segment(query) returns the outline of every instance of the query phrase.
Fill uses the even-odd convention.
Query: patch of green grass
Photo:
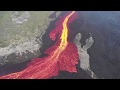
[[[2,19],[7,12],[5,11],[0,11],[0,21]]]
[[[30,18],[29,16],[28,21],[24,22],[21,24],[17,24],[13,22],[12,23],[12,19],[11,17],[12,11],[4,11],[6,12],[2,11],[4,12],[0,12],[0,29],[1,27],[0,32],[1,32],[0,36],[3,38],[0,38],[0,43],[4,43],[2,45],[2,47],[5,46],[18,42],[19,43],[26,41],[26,40],[32,38],[30,37],[35,37],[41,35],[41,33],[44,34],[43,32],[45,31],[47,26],[48,26],[50,22],[49,15],[54,11],[30,11]],[[25,11],[21,11],[18,13],[20,13],[19,15],[21,15],[21,13],[22,13]],[[35,29],[39,27],[39,30]],[[7,38],[5,37],[10,36]],[[8,29],[5,29],[6,28]]]
[[[0,47],[3,47],[1,48],[8,46],[9,43],[5,41],[0,41]]]

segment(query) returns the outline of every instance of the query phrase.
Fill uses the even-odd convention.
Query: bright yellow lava
[[[59,48],[57,48],[54,52],[53,56],[51,58],[55,57],[58,58],[60,53],[65,49],[68,43],[67,41],[68,33],[68,29],[67,24],[68,20],[75,12],[76,11],[72,11],[65,19],[62,25],[63,25],[63,27],[62,34],[60,38],[61,40]]]
[[[63,23],[63,27],[62,34],[60,38],[61,39],[60,48],[63,49],[64,49],[65,46],[66,48],[68,41],[67,43],[68,31],[67,24],[68,20],[75,12],[76,11],[72,11],[65,19]]]

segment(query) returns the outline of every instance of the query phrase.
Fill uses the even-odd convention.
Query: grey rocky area
[[[80,62],[80,68],[81,68],[87,72],[93,79],[97,79],[97,77],[93,71],[92,71],[90,67],[90,63],[89,58],[90,58],[88,52],[87,51],[90,47],[91,49],[92,44],[93,46],[94,40],[91,34],[89,32],[89,36],[86,40],[86,42],[84,46],[82,48],[80,41],[82,36],[79,32],[75,37],[74,42],[76,44],[79,56]]]
[[[33,58],[35,58],[41,55],[41,53],[39,49],[42,47],[42,37],[46,31],[47,28],[51,21],[52,21],[59,16],[61,12],[51,11],[0,11],[0,66],[2,66],[8,64],[14,64],[23,62],[29,60]],[[54,12],[55,17],[50,18],[50,14],[51,16]]]

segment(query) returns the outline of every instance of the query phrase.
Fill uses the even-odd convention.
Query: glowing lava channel
[[[60,45],[55,51],[52,57],[51,58],[53,58],[53,57],[56,58],[56,61],[62,51],[65,49],[68,43],[67,39],[68,35],[68,31],[67,24],[68,20],[71,16],[71,15],[75,13],[75,11],[74,11],[68,15],[65,19],[63,23],[63,28],[61,38],[60,36],[61,41]]]
[[[59,21],[57,22],[56,27],[55,29],[51,31],[49,35],[52,40],[54,41],[56,38],[56,34],[60,33],[59,34],[59,38],[56,43],[56,44],[49,48],[45,51],[45,54],[48,54],[48,56],[41,58],[36,58],[31,60],[31,61],[24,70],[10,74],[2,76],[0,76],[1,79],[42,79],[49,78],[53,76],[57,76],[59,71],[60,70],[72,72],[77,72],[76,67],[75,65],[79,63],[78,62],[79,55],[78,55],[76,46],[72,42],[68,42],[67,37],[68,39],[68,28],[67,24],[68,24],[74,20],[77,16],[78,15],[71,16],[76,12],[74,11],[73,11],[65,17],[61,17]]]

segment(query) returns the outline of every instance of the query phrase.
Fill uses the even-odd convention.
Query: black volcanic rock
[[[85,41],[87,38],[88,33],[90,33],[92,34],[94,39],[94,43],[92,47],[88,49],[88,53],[90,56],[90,66],[91,68],[95,73],[98,77],[98,78],[115,79],[115,78],[119,79],[120,77],[120,54],[119,56],[120,50],[120,23],[119,25],[120,19],[120,12],[118,11],[114,12],[116,11],[82,11],[81,13],[80,11],[80,16],[82,19],[81,23],[83,20],[84,22],[84,23],[80,28],[79,26],[81,25],[79,20],[77,20],[73,23],[71,25],[71,32],[80,32],[82,35],[81,41],[80,41],[84,46]]]

